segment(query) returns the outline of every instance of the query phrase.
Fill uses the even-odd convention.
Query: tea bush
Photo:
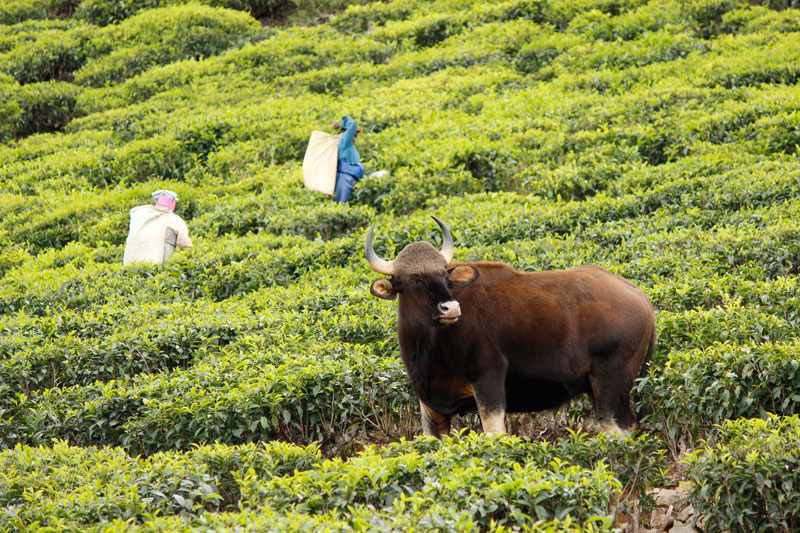
[[[118,82],[133,76],[153,66],[190,58],[201,58],[220,53],[245,38],[254,35],[259,27],[252,18],[243,13],[208,7],[195,4],[146,10],[119,23],[100,30],[92,40],[91,45],[96,51],[95,56],[75,73],[75,83],[96,86]]]
[[[15,124],[19,122],[21,113],[21,109],[15,97],[19,86],[10,76],[0,73],[0,95],[2,95],[2,104],[0,104],[0,142],[5,142],[13,138],[16,131]]]
[[[3,5],[0,9],[0,23],[7,25],[14,24],[26,20],[33,20],[41,18],[45,16],[41,7],[35,0],[11,0]]]
[[[770,415],[759,419],[728,420],[722,424],[717,440],[698,449],[686,459],[692,481],[691,499],[697,510],[708,518],[704,526],[705,531],[727,531],[737,529],[746,529],[756,531],[791,531],[797,528],[800,512],[798,505],[798,456],[800,432],[800,419],[796,416],[782,416]]]
[[[40,23],[34,26],[22,22],[13,34],[13,46],[5,46],[9,49],[0,54],[0,69],[15,78],[21,84],[46,81],[71,81],[74,71],[80,67],[93,52],[90,42],[95,28],[85,24],[46,24]]]
[[[543,441],[533,442],[521,441],[517,438],[508,438],[501,441],[488,441],[479,437],[461,434],[451,440],[445,439],[444,445],[437,440],[429,437],[406,441],[390,445],[381,453],[390,457],[413,452],[421,453],[439,449],[442,454],[451,454],[456,457],[477,460],[496,461],[499,456],[505,462],[525,464],[533,462],[542,467],[561,457],[568,457],[577,464],[590,468],[603,463],[608,464],[629,494],[633,494],[647,505],[645,489],[661,482],[666,464],[662,443],[658,438],[644,434],[634,439],[618,439],[601,435],[590,437],[586,434],[571,432],[568,437],[551,442]]]
[[[722,343],[703,349],[672,353],[663,368],[652,372],[637,385],[640,395],[651,403],[651,423],[661,428],[672,439],[688,438],[690,443],[714,433],[716,426],[730,419],[762,417],[771,412],[787,416],[800,412],[800,396],[796,392],[800,383],[800,364],[796,356],[798,348],[795,340],[784,343],[763,343],[741,346],[734,342]]]
[[[0,24],[8,25],[32,20],[43,19],[54,19],[70,17],[81,0],[9,0],[0,7]]]
[[[6,52],[15,48],[22,44],[36,41],[38,37],[42,32],[68,30],[73,27],[82,25],[70,19],[62,20],[40,20],[32,18],[27,18],[26,20],[15,23],[5,23],[0,30],[0,50]]]
[[[141,1],[125,0],[112,2],[108,0],[81,0],[78,5],[74,14],[74,18],[103,26],[120,22],[134,15],[139,11],[145,9],[159,7],[166,3],[161,0],[149,0]]]
[[[29,135],[34,133],[51,132],[61,129],[74,117],[76,100],[79,89],[72,84],[60,82],[44,82],[24,85],[19,89],[18,104],[21,112],[14,130],[15,136]]]
[[[609,515],[610,501],[619,484],[602,465],[588,471],[555,461],[547,468],[519,465],[506,470],[489,463],[491,476],[487,476],[486,466],[473,463],[451,467],[447,472],[435,469],[432,463],[412,456],[393,459],[351,459],[340,467],[334,462],[329,469],[321,469],[257,489],[272,497],[269,501],[285,512],[288,506],[303,513],[328,513],[335,509],[344,510],[352,504],[376,507],[388,506],[411,487],[418,486],[410,502],[402,501],[416,515],[425,515],[431,505],[448,504],[455,508],[462,507],[462,499],[469,502],[466,508],[479,528],[491,527],[495,524],[518,523],[523,524],[541,520],[565,520],[567,515],[580,522]],[[425,478],[432,480],[426,488]]]
[[[265,509],[235,513],[224,513],[204,515],[201,526],[192,526],[176,516],[153,520],[138,528],[134,528],[129,522],[116,522],[107,530],[112,531],[162,530],[177,531],[192,531],[199,527],[209,527],[221,531],[258,531],[273,528],[283,530],[310,530],[323,529],[344,530],[352,528],[367,529],[374,531],[393,531],[402,530],[439,531],[443,530],[472,531],[478,527],[468,511],[435,502],[428,502],[423,509],[419,504],[404,507],[405,513],[399,514],[394,509],[378,511],[369,507],[355,505],[349,508],[346,518],[338,511],[322,514],[318,513],[310,514],[297,512],[281,513]],[[594,517],[580,524],[568,516],[564,520],[536,521],[525,521],[520,526],[521,530],[537,533],[553,532],[576,533],[588,531],[597,532],[610,532],[614,530],[611,517]],[[505,531],[505,526],[493,524],[486,531]]]
[[[87,20],[92,23],[104,26],[117,23],[132,17],[141,11],[153,8],[185,4],[201,4],[216,7],[220,7],[250,12],[255,18],[279,14],[285,6],[277,0],[143,0],[78,0],[73,16],[77,19]],[[328,4],[323,1],[322,5]]]

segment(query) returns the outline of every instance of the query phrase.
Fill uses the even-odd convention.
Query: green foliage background
[[[798,460],[800,395],[800,199],[800,5],[793,1],[693,0],[399,0],[351,5],[336,1],[12,0],[0,8],[0,428],[0,529],[262,529],[607,530],[635,503],[647,506],[644,487],[664,482],[665,458],[701,446],[689,459],[697,509],[734,509],[708,522],[710,528],[760,527],[788,531],[797,527],[800,513],[795,484],[766,483],[770,466]],[[631,279],[648,293],[656,310],[660,340],[650,374],[635,385],[647,435],[620,442],[578,434],[543,443],[523,439],[457,435],[442,442],[419,439],[361,451],[364,443],[390,442],[419,433],[413,398],[398,357],[394,307],[368,295],[372,274],[361,255],[368,224],[378,224],[377,251],[388,258],[411,241],[440,239],[431,213],[447,221],[455,234],[457,260],[504,260],[522,270],[559,269],[592,262]],[[301,163],[310,130],[326,128],[347,113],[365,128],[357,143],[368,171],[387,170],[388,176],[361,180],[351,202],[343,206],[303,188]],[[174,189],[196,245],[162,266],[121,266],[129,211],[160,187]],[[529,424],[580,428],[588,407],[581,401],[560,414],[535,417]],[[739,484],[726,493],[709,489],[728,475]],[[728,458],[757,454],[750,467]]]

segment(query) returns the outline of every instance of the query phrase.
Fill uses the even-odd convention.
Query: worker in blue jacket
[[[362,128],[358,125],[356,121],[345,115],[341,121],[334,122],[333,128],[343,133],[338,145],[338,158],[337,175],[334,193],[334,201],[341,203],[345,203],[352,197],[354,185],[363,177],[365,168],[360,162],[360,155],[354,146],[353,142]]]

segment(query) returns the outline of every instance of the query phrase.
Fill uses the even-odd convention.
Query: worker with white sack
[[[345,203],[352,197],[354,185],[364,176],[364,166],[360,164],[360,156],[353,143],[358,134],[362,129],[354,120],[345,115],[341,121],[333,122],[333,128],[336,134],[331,134],[320,131],[312,131],[303,163],[303,171],[304,183],[307,188],[329,195],[333,195],[336,202]]]
[[[334,196],[334,200],[340,203],[346,203],[353,194],[354,184],[363,178],[365,167],[360,162],[360,156],[353,143],[362,129],[355,120],[345,115],[340,122],[334,122],[333,126],[334,130],[340,130],[342,136],[338,143],[338,157],[337,172]]]
[[[189,236],[189,230],[184,220],[173,212],[177,204],[178,196],[175,192],[168,190],[158,190],[151,193],[155,205],[142,205],[131,209],[129,231],[124,254],[123,264],[128,265],[135,262],[147,262],[157,264],[163,264],[171,255],[177,246],[182,249],[192,247],[192,242]]]

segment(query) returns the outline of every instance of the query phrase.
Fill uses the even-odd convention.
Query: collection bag
[[[302,165],[304,184],[309,189],[333,196],[335,187],[338,159],[338,144],[342,134],[334,135],[319,131],[312,131]]]

